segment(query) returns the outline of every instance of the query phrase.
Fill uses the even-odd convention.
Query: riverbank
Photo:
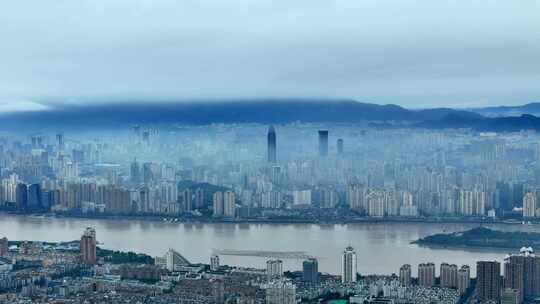
[[[156,215],[109,215],[105,214],[55,213],[36,213],[32,214],[6,211],[0,211],[0,214],[34,217],[41,217],[85,219],[127,220],[139,220],[156,222],[200,224],[211,223],[261,224],[302,224],[333,225],[363,223],[444,223],[452,224],[456,223],[471,224],[494,224],[517,225],[523,225],[523,222],[515,220],[504,220],[489,218],[469,218],[447,217],[384,217],[380,218],[376,217],[367,217],[346,218],[339,220],[298,219],[290,218],[285,219],[281,218],[233,218],[193,217],[176,217]],[[540,225],[538,222],[528,222],[527,225]]]

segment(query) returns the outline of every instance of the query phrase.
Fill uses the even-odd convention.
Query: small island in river
[[[466,231],[450,233],[443,233],[431,235],[412,242],[411,243],[425,246],[450,247],[466,247],[489,248],[502,248],[500,249],[512,248],[531,247],[536,248],[540,247],[540,233],[522,232],[508,232],[481,227],[477,227]]]

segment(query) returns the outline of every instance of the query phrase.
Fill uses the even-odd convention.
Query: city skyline
[[[4,3],[0,12],[0,205],[0,304],[121,304],[532,304],[540,302],[540,156],[540,1],[318,0],[277,1],[273,0],[155,0],[46,1],[21,0]]]

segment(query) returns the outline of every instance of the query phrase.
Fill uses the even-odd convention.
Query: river
[[[97,238],[104,248],[140,252],[154,256],[163,255],[168,248],[174,248],[192,262],[201,262],[208,263],[213,248],[226,249],[284,251],[304,251],[319,258],[319,271],[335,274],[340,274],[341,251],[350,244],[355,248],[358,258],[358,271],[362,274],[386,274],[397,273],[400,266],[406,263],[413,265],[413,274],[416,275],[416,266],[423,262],[435,262],[438,266],[441,262],[454,263],[460,265],[469,264],[474,275],[476,260],[503,260],[506,250],[488,249],[462,249],[430,248],[409,244],[414,240],[434,233],[458,231],[478,226],[474,224],[438,223],[360,223],[341,225],[289,224],[257,224],[211,223],[191,224],[158,222],[127,219],[114,220],[104,219],[85,219],[21,216],[0,214],[0,236],[4,235],[11,240],[65,241],[78,239],[85,228],[89,226],[96,228]],[[265,258],[250,257],[222,256],[221,260],[223,264],[264,268]],[[493,228],[507,230],[523,230],[540,232],[540,226],[506,225],[487,225]],[[291,270],[301,270],[301,260],[284,260],[284,268]]]

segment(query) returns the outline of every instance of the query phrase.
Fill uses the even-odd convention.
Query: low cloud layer
[[[39,1],[19,0],[5,3],[0,11],[0,67],[0,109],[18,109],[49,102],[81,103],[126,100],[170,100],[271,97],[322,97],[351,98],[367,102],[400,104],[409,107],[450,106],[457,107],[523,103],[540,100],[540,17],[540,1],[483,1],[323,0],[278,1],[272,0],[173,0]]]

